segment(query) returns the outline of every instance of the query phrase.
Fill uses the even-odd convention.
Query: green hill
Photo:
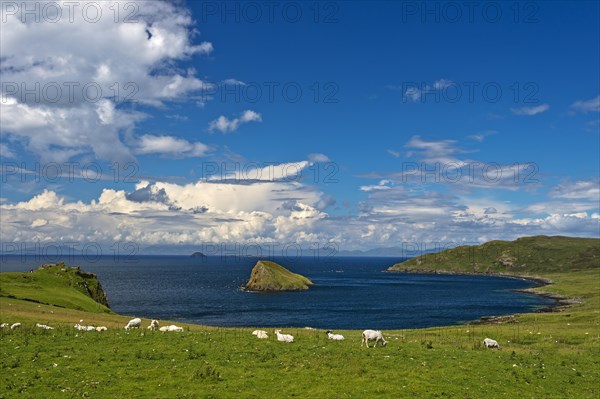
[[[0,273],[0,297],[5,297],[18,299],[66,308],[98,313],[111,313],[105,292],[95,274],[82,271],[78,267],[74,268],[66,266],[62,263],[56,264],[46,264],[41,266],[36,270],[26,273],[18,272]]]
[[[292,272],[280,265],[274,262],[261,260],[257,262],[252,270],[249,282],[245,285],[245,289],[249,291],[297,291],[306,290],[313,284],[311,280],[301,275]]]
[[[586,270],[600,267],[600,239],[590,238],[576,238],[557,236],[534,236],[519,238],[513,241],[491,241],[478,246],[460,246],[437,253],[422,255],[394,265],[387,271],[419,271],[437,273],[469,273],[514,274],[568,272]]]

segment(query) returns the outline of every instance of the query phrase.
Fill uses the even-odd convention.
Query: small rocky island
[[[259,260],[253,268],[251,274],[250,278],[247,283],[243,288],[247,291],[277,292],[282,291],[300,291],[307,290],[313,283],[311,280],[299,274],[294,273],[276,263],[271,261]]]

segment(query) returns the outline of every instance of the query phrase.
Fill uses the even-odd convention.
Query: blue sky
[[[482,2],[470,9],[468,4],[453,2],[227,2],[135,2],[126,10],[126,2],[102,5],[102,17],[92,23],[76,8],[74,22],[67,21],[64,3],[61,16],[41,13],[46,3],[40,1],[40,18],[24,17],[18,6],[2,8],[2,117],[0,143],[2,159],[2,242],[99,242],[104,248],[115,241],[176,248],[219,242],[335,243],[341,250],[400,246],[404,242],[448,242],[467,243],[532,234],[598,236],[599,209],[600,9],[598,2]],[[65,88],[65,81],[100,86],[102,93],[90,102],[78,88],[73,101],[64,93],[52,98],[52,84]],[[225,169],[230,170],[229,180],[216,176]],[[123,101],[132,88],[134,103]],[[100,169],[103,178],[88,178]],[[115,180],[114,164],[121,170]],[[131,11],[135,22],[124,18]]]

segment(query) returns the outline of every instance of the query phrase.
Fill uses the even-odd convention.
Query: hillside
[[[31,273],[0,273],[0,323],[23,323],[17,330],[0,327],[0,398],[109,397],[145,398],[250,397],[273,398],[292,397],[405,398],[597,398],[600,391],[598,360],[600,309],[599,274],[597,268],[573,272],[539,273],[555,282],[543,288],[565,296],[583,298],[582,302],[557,313],[536,313],[516,315],[510,322],[499,324],[463,325],[412,330],[384,330],[388,346],[370,350],[360,346],[362,328],[351,331],[339,331],[347,340],[339,342],[328,340],[324,330],[286,327],[283,331],[296,337],[294,344],[279,343],[269,328],[269,339],[259,340],[251,333],[256,327],[240,328],[208,327],[160,319],[161,325],[178,324],[186,330],[180,334],[146,330],[151,319],[143,319],[141,331],[124,331],[123,327],[131,317],[95,310],[105,308],[91,299],[89,291],[100,293],[100,288],[89,288],[95,281],[87,273],[61,265],[51,265]],[[87,325],[108,325],[108,331],[83,333],[72,328],[81,318]],[[503,350],[485,349],[481,343],[484,337],[496,338]],[[63,305],[67,303],[79,308],[89,305],[90,312],[42,304],[42,300]],[[261,261],[261,272],[280,270],[271,262]],[[54,329],[48,331],[35,327],[35,322],[51,325]],[[31,298],[27,301],[9,297],[8,292],[15,296]],[[36,286],[24,292],[25,281]]]
[[[41,265],[38,269],[28,273],[12,272],[0,274],[0,297],[5,297],[29,301],[66,308],[91,312],[111,313],[106,295],[100,283],[95,274],[82,271],[77,267],[73,268],[66,266],[62,263]]]
[[[297,291],[306,290],[313,284],[311,280],[301,275],[292,272],[280,265],[274,262],[261,260],[256,263],[252,270],[249,282],[245,285],[245,289],[249,291]]]
[[[520,274],[569,272],[587,270],[600,267],[600,239],[590,238],[576,238],[556,236],[534,236],[519,238],[513,241],[491,241],[478,246],[462,246],[450,249],[437,253],[422,255],[394,265],[388,271],[404,272],[418,271],[434,273],[479,273],[502,274]]]

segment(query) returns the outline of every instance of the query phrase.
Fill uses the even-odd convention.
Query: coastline
[[[468,272],[459,272],[444,270],[431,269],[427,270],[406,268],[401,270],[391,270],[388,268],[383,272],[395,273],[418,274],[427,274],[477,276],[501,277],[518,279],[532,282],[535,286],[524,289],[516,289],[511,291],[525,294],[534,295],[553,300],[554,303],[529,313],[551,313],[560,312],[572,306],[583,302],[582,298],[564,296],[559,294],[545,291],[536,291],[537,288],[554,284],[552,280],[545,277],[537,276],[502,273]],[[491,324],[512,323],[516,322],[515,316],[528,313],[513,314],[497,316],[481,316],[479,319],[465,322],[466,325]]]
[[[554,293],[545,291],[536,291],[535,289],[541,287],[554,284],[552,280],[546,277],[531,275],[525,275],[502,273],[476,272],[462,272],[432,269],[426,270],[405,268],[401,270],[392,270],[386,269],[381,271],[391,273],[422,274],[434,275],[432,274],[447,275],[482,276],[511,278],[529,281],[533,284],[533,287],[521,289],[514,289],[510,291],[531,295],[535,295],[553,300],[555,302],[544,307],[521,313],[498,315],[488,315],[480,316],[479,319],[467,320],[453,324],[438,326],[439,327],[448,327],[460,325],[494,324],[517,323],[516,316],[521,315],[539,313],[553,313],[560,312],[572,306],[584,302],[581,298],[573,297],[569,297]],[[192,325],[196,327],[223,328],[228,328],[221,326],[204,324],[200,324],[185,322],[185,324]],[[239,288],[244,292],[260,294],[268,294],[273,291],[266,291],[244,290],[243,286]],[[22,298],[12,298],[53,306],[62,307],[58,305],[47,304],[33,300]],[[135,316],[117,313],[113,313],[112,316],[129,317]],[[413,330],[426,329],[429,327],[422,327],[420,328],[407,328]],[[247,328],[252,328],[255,326],[247,326]],[[153,318],[149,316],[143,318]]]

